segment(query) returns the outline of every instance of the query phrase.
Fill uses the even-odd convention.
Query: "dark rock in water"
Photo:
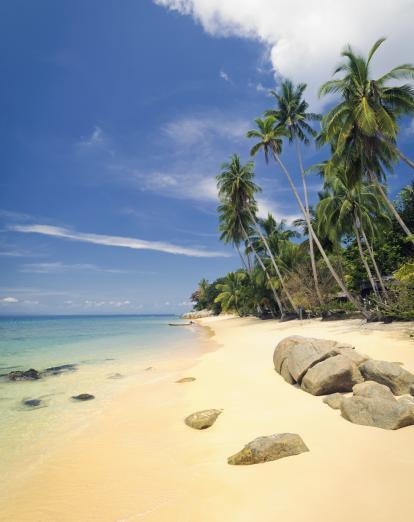
[[[286,457],[300,454],[309,450],[302,439],[298,434],[286,433],[260,437],[255,439],[249,443],[240,451],[234,455],[228,458],[228,464],[237,465],[248,465],[277,460]]]
[[[212,426],[215,422],[218,417],[221,413],[221,410],[213,409],[203,410],[192,414],[185,419],[185,423],[190,427],[195,429],[202,430],[206,429]]]
[[[118,373],[114,373],[112,374],[111,374],[106,378],[111,379],[120,379],[124,377],[122,374]]]
[[[22,371],[13,371],[8,374],[8,376],[9,380],[14,381],[27,381],[40,379],[40,375],[38,371],[34,369],[28,369],[30,370]]]
[[[87,393],[83,393],[76,396],[72,396],[72,399],[79,401],[86,401],[91,400],[95,398],[95,396]]]
[[[26,399],[28,400],[23,400],[22,402],[24,406],[33,407],[41,406],[39,405],[43,402],[39,399]]]
[[[77,370],[77,364],[64,364],[58,366],[46,368],[42,373],[46,375],[59,375],[66,372],[72,372]]]
[[[196,380],[196,378],[192,377],[185,377],[180,379],[174,382],[178,383],[185,383],[192,382]]]

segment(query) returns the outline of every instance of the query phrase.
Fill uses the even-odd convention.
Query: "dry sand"
[[[151,379],[131,386],[109,404],[104,413],[36,468],[0,510],[0,519],[5,521],[58,522],[116,521],[187,522],[269,522],[273,521],[312,522],[407,522],[413,519],[414,425],[395,432],[354,425],[341,418],[339,412],[331,409],[319,399],[287,384],[272,369],[272,356],[275,344],[287,335],[297,334],[341,340],[354,344],[358,350],[378,359],[403,362],[409,370],[414,371],[414,341],[406,333],[413,325],[363,325],[359,320],[324,323],[317,320],[283,323],[252,319],[211,318],[200,321],[213,329],[219,349],[205,354],[193,367],[181,372],[167,361],[164,367],[154,369]],[[257,436],[283,432],[299,433],[309,448],[309,453],[255,466],[229,466],[226,458]],[[182,419],[194,411],[209,408],[224,409],[213,428],[200,432],[187,427]],[[193,375],[197,381],[176,385],[175,379]]]

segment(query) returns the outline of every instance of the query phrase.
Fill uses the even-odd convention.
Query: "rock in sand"
[[[213,409],[209,409],[207,410],[203,410],[192,414],[185,418],[185,423],[190,427],[195,429],[202,430],[206,429],[212,426],[215,422],[218,417],[222,412],[221,410]]]

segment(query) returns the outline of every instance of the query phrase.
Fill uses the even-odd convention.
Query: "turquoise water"
[[[8,481],[14,480],[16,470],[28,470],[47,454],[67,434],[83,428],[93,417],[101,412],[112,396],[132,382],[144,383],[152,379],[172,378],[159,369],[166,360],[177,354],[184,357],[196,351],[198,347],[197,327],[176,328],[168,326],[169,322],[181,322],[173,316],[54,316],[50,317],[0,317],[0,456],[1,463],[0,479],[3,474]],[[39,371],[65,364],[75,365],[75,371],[46,376],[36,381],[12,382],[7,377],[8,371],[34,368]],[[81,403],[73,400],[71,396],[87,392],[95,396],[94,400]],[[38,406],[28,407],[23,402],[29,399],[41,400]]]

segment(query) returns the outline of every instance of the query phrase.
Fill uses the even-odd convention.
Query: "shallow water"
[[[143,380],[155,377],[156,363],[175,355],[185,355],[196,349],[194,328],[170,328],[167,322],[178,321],[174,316],[64,316],[58,317],[0,317],[0,412],[0,437],[1,475],[11,481],[17,469],[28,471],[53,449],[66,434],[82,429],[93,417],[101,412],[112,396],[134,379]],[[47,375],[38,380],[13,382],[8,380],[7,373],[13,370],[25,370],[31,368],[42,371],[47,368],[66,364],[75,365],[74,370],[55,375]],[[84,402],[74,401],[71,397],[81,393],[89,393],[95,396],[94,400]],[[39,406],[28,406],[22,401],[40,399]]]

